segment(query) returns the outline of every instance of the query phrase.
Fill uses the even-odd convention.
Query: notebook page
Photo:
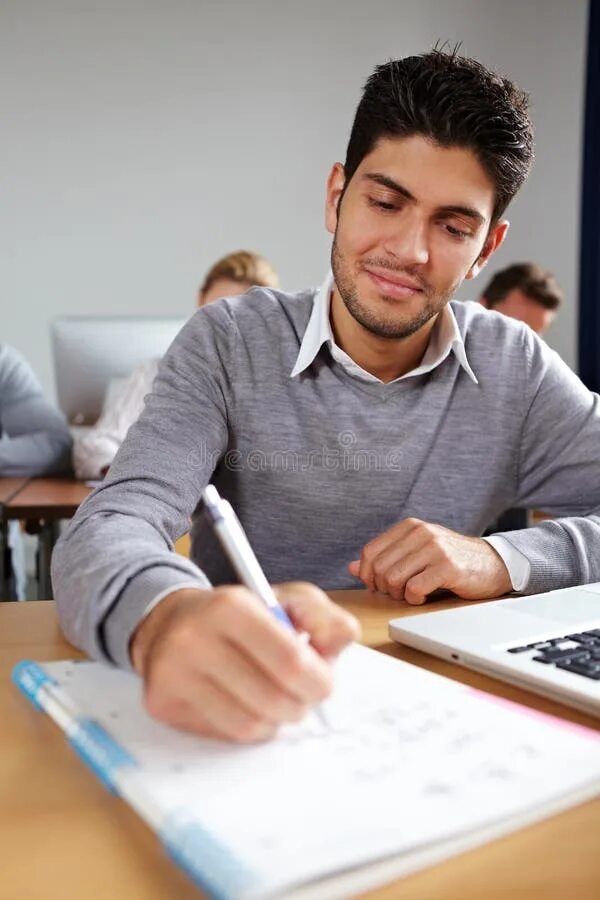
[[[354,646],[338,660],[334,696],[326,705],[329,729],[311,717],[304,724],[283,729],[277,741],[252,747],[239,747],[180,734],[154,721],[142,711],[140,683],[135,676],[90,663],[51,663],[44,666],[85,714],[98,720],[142,765],[134,778],[171,825],[185,833],[188,824],[199,823],[252,875],[243,896],[269,896],[323,875],[394,854],[406,853],[529,811],[593,784],[600,788],[600,736],[490,700],[466,687],[368,649]]]

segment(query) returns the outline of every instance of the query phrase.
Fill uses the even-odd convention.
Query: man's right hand
[[[265,740],[273,736],[280,724],[300,721],[312,706],[324,700],[332,690],[332,673],[328,661],[359,635],[359,625],[352,616],[336,605],[317,587],[305,583],[293,583],[273,588],[298,630],[309,633],[310,644],[303,643],[298,635],[285,628],[251,592],[244,587],[229,586],[206,590],[188,588],[175,591],[162,600],[140,624],[132,637],[131,654],[134,667],[144,679],[146,706],[151,715],[173,726],[205,736],[244,743]]]

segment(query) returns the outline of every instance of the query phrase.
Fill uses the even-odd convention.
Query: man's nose
[[[404,215],[400,216],[394,223],[390,223],[390,230],[384,242],[384,247],[387,252],[396,259],[399,264],[404,266],[417,265],[426,265],[429,259],[429,246],[428,225],[420,216],[407,210]]]

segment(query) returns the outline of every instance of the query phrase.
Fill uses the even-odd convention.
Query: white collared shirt
[[[331,294],[334,283],[333,275],[330,271],[314,298],[313,307],[294,367],[289,377],[298,376],[311,365],[322,346],[326,343],[334,360],[341,365],[349,375],[367,382],[383,383],[379,378],[363,369],[343,350],[336,344],[330,321]],[[464,342],[451,306],[447,304],[439,314],[431,333],[427,348],[419,366],[389,383],[428,373],[437,367],[453,352],[461,366],[474,383],[478,381],[467,359]],[[527,557],[499,535],[484,538],[497,552],[507,567],[514,592],[524,590],[529,580],[531,567]]]
[[[304,371],[314,360],[323,344],[327,344],[333,358],[351,375],[361,380],[373,383],[383,383],[378,377],[361,368],[335,342],[330,322],[331,293],[334,283],[333,275],[330,271],[315,297],[312,311],[291,376],[292,378]],[[463,339],[451,307],[447,304],[440,314],[431,333],[429,343],[419,366],[407,373],[400,376],[391,383],[430,372],[443,362],[451,352],[455,354],[460,364],[472,380],[477,384],[477,379],[468,362]]]

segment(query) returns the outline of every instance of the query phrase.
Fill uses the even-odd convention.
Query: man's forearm
[[[194,584],[201,588],[210,586],[210,582],[197,566],[171,550],[168,539],[147,521],[121,513],[90,515],[64,535],[56,546],[52,562],[52,580],[63,628],[68,639],[94,658],[114,663],[126,668],[130,667],[129,644],[131,636],[152,600],[162,591]]]

